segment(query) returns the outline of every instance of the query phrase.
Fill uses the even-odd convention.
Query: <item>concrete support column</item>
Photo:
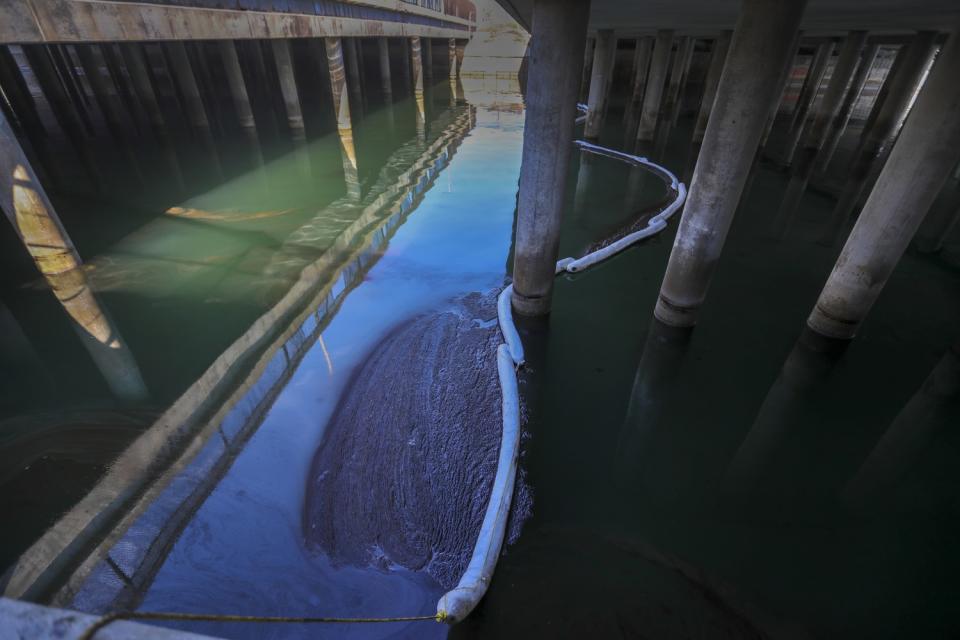
[[[423,71],[421,56],[421,42],[419,37],[415,36],[410,38],[411,63],[413,78],[413,84],[414,100],[416,108],[416,127],[418,138],[423,142],[426,134]]]
[[[695,326],[698,311],[705,298],[769,113],[779,98],[782,69],[793,52],[792,47],[806,2],[795,0],[744,0],[717,93],[713,113],[708,123],[701,152],[697,162],[685,207],[655,309],[656,318],[672,326]]]
[[[630,101],[627,107],[625,118],[625,147],[629,148],[636,137],[636,129],[638,125],[639,114],[642,106],[653,47],[654,37],[647,36],[637,39],[633,63],[633,81]]]
[[[831,42],[819,45],[804,88],[792,117],[792,125],[789,131],[782,155],[783,161],[786,165],[791,163],[798,143],[807,126],[807,119],[818,97],[821,85],[835,45]]]
[[[876,114],[859,147],[842,192],[832,213],[829,225],[821,239],[822,244],[833,245],[839,242],[853,215],[871,173],[875,160],[884,153],[886,144],[893,138],[897,128],[904,118],[922,77],[923,72],[935,50],[936,32],[922,32],[908,45],[907,50],[900,52],[894,68],[887,80],[887,90],[882,102],[875,108]]]
[[[422,38],[422,48],[424,71],[424,75],[426,79],[431,80],[433,79],[433,47],[432,38]]]
[[[0,44],[0,86],[8,100],[19,123],[33,135],[43,136],[47,133],[37,110],[36,105],[15,59],[7,46]]]
[[[333,102],[336,112],[338,132],[341,144],[341,152],[343,167],[348,195],[355,200],[359,200],[361,196],[358,172],[357,157],[353,137],[351,112],[345,73],[342,47],[340,38],[325,38],[325,42]]]
[[[710,64],[705,80],[704,90],[693,133],[693,143],[698,149],[702,143],[723,69],[730,43],[732,31],[724,31],[715,40]]]
[[[943,185],[960,158],[960,72],[960,34],[954,33],[940,55],[916,102],[913,115],[907,121],[876,183],[807,322],[812,330],[827,337],[844,340],[853,338]],[[890,100],[896,95],[891,89]]]
[[[68,314],[82,342],[112,391],[118,398],[128,401],[143,401],[148,394],[136,363],[119,332],[89,287],[79,256],[57,216],[4,115],[0,111],[0,207],[6,215],[53,292]]]
[[[802,87],[792,112],[788,127],[788,131],[792,132],[798,125],[802,126],[806,113],[804,108],[809,106],[811,96],[815,97],[829,58],[832,52],[833,42],[826,42],[817,46],[806,73]]]
[[[455,38],[450,38],[448,42],[448,53],[449,77],[454,79],[458,77],[457,54],[457,46]]]
[[[659,30],[656,37],[650,71],[647,82],[640,122],[638,128],[636,142],[640,144],[652,142],[655,136],[662,98],[668,70],[673,39],[673,30]]]
[[[205,151],[215,175],[219,177],[223,175],[219,158],[213,138],[210,125],[200,92],[184,43],[180,41],[172,41],[165,44],[166,50],[169,55],[175,80],[180,88],[180,92],[183,97],[189,123]]]
[[[584,132],[585,138],[591,140],[599,138],[605,114],[612,77],[616,51],[616,40],[613,30],[603,29],[598,32],[596,50],[593,61],[588,99],[588,109]]]
[[[573,134],[579,77],[572,72],[582,60],[590,2],[581,0],[535,0],[533,10],[533,30],[530,55],[530,69],[527,84],[527,111],[518,199],[512,304],[517,313],[524,315],[545,315],[549,313],[559,247],[560,227]]]
[[[96,188],[103,187],[103,179],[89,146],[87,136],[75,110],[57,75],[45,45],[24,45],[23,50],[43,94],[49,102],[58,125],[74,148],[83,166]]]
[[[384,98],[386,103],[392,103],[393,97],[391,72],[390,68],[389,39],[382,37],[378,39],[379,64],[381,76],[381,85]]]
[[[359,58],[359,48],[356,38],[342,38],[343,46],[346,49],[345,58],[348,80],[348,87],[355,109],[359,109],[362,113],[364,100],[362,79],[360,71]]]
[[[687,35],[679,39],[671,70],[662,108],[661,127],[661,136],[666,134],[674,120],[674,114],[679,100],[681,84],[685,69],[684,67],[693,44],[693,39]]]
[[[819,169],[824,172],[829,165],[843,135],[875,62],[880,45],[872,45],[864,51],[861,61],[851,82],[843,103],[832,125],[819,157]]]
[[[140,104],[145,111],[150,126],[163,151],[166,163],[180,192],[184,192],[186,188],[178,157],[153,85],[149,76],[142,48],[139,43],[122,43],[121,48],[125,65],[130,75],[134,90]]]
[[[671,128],[676,126],[683,104],[683,100],[690,67],[695,49],[696,42],[696,38],[690,37],[681,60],[680,77],[677,84],[675,96],[673,100],[673,106],[671,110],[670,123]]]
[[[282,39],[272,39],[270,41],[275,60],[278,77],[287,117],[287,123],[295,145],[302,146],[306,144],[306,132],[290,49],[289,41]]]
[[[252,157],[257,167],[262,167],[264,163],[256,122],[236,48],[233,41],[225,40],[218,43],[220,55],[227,78],[232,100],[240,126],[248,145]]]
[[[581,69],[581,74],[580,88],[578,92],[578,102],[583,103],[587,100],[593,64],[595,45],[595,38],[588,38],[584,52],[583,65]]]
[[[866,42],[867,31],[854,31],[849,34],[838,57],[830,82],[822,101],[818,105],[804,136],[799,156],[791,168],[791,178],[775,222],[777,235],[782,238],[789,230],[803,194],[812,175],[818,153],[825,143],[831,126],[838,114],[844,96],[859,62],[861,50]]]

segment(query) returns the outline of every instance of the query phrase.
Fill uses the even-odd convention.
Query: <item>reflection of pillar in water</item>
[[[206,112],[197,82],[183,41],[172,41],[165,44],[174,76],[183,98],[188,120],[193,131],[200,141],[210,163],[215,176],[222,177],[223,173]]]
[[[226,73],[232,99],[239,123],[244,135],[247,140],[251,155],[257,167],[262,167],[264,162],[254,115],[234,42],[229,40],[223,40],[218,43],[221,59]]]
[[[415,36],[410,38],[411,64],[412,68],[414,97],[416,109],[416,129],[418,138],[422,141],[426,138],[425,121],[425,106],[424,97],[423,74],[421,55],[421,45],[419,37]]]
[[[823,381],[837,359],[837,353],[826,353],[813,349],[801,339],[793,347],[776,379],[769,390],[747,435],[738,449],[726,472],[726,482],[729,489],[736,491],[753,488],[764,477],[786,440],[804,426],[802,414],[819,381]]]
[[[892,486],[916,461],[939,429],[950,424],[956,402],[960,394],[960,343],[956,343],[941,359],[920,388],[910,399],[893,421],[887,430],[842,492],[842,499],[852,506],[863,506],[879,492]]]
[[[663,431],[666,412],[673,387],[679,375],[692,333],[690,329],[670,327],[653,318],[647,334],[616,449],[616,462],[617,476],[632,484],[653,462],[651,455],[657,453],[658,432]]]
[[[81,265],[81,261],[30,166],[5,117],[0,113],[0,207],[4,211],[55,295],[70,316],[83,343],[114,394],[124,400],[141,400],[147,398],[147,391],[132,355],[118,332],[90,289]]]
[[[178,188],[182,193],[185,189],[185,185],[174,145],[170,137],[162,111],[154,88],[147,71],[143,52],[139,43],[123,43],[121,46],[125,64],[130,75],[133,86],[139,102],[145,111],[149,122],[154,134],[163,150],[164,156]]]
[[[333,101],[336,112],[338,132],[341,144],[341,150],[345,179],[348,193],[353,199],[360,200],[361,194],[358,172],[357,157],[354,144],[349,95],[347,87],[343,57],[343,52],[340,38],[326,38],[325,41]]]

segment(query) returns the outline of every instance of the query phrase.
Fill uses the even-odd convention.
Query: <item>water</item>
[[[768,232],[787,178],[765,165],[738,212],[697,330],[687,337],[657,328],[651,314],[676,226],[587,273],[559,278],[550,322],[522,326],[530,364],[520,380],[527,418],[522,467],[533,497],[532,515],[501,560],[486,600],[452,637],[761,637],[799,629],[822,637],[948,637],[956,635],[957,503],[958,403],[917,394],[960,325],[957,272],[928,258],[906,254],[852,347],[834,362],[797,347],[799,332],[837,253],[813,242],[833,203],[815,191],[806,195],[788,240],[774,244]],[[312,180],[302,180],[303,159],[277,135],[263,171],[225,161],[225,179],[206,179],[183,197],[127,189],[105,197],[79,194],[68,180],[51,195],[86,264],[93,287],[123,333],[151,394],[147,403],[114,401],[59,309],[5,230],[3,300],[36,358],[15,381],[5,365],[1,446],[6,464],[0,508],[17,519],[1,533],[6,565],[98,483],[124,467],[113,460],[172,407],[192,407],[198,436],[187,445],[187,462],[164,475],[147,496],[158,500],[124,520],[134,533],[107,545],[118,568],[137,574],[135,593],[125,588],[112,568],[98,563],[65,603],[97,611],[114,599],[146,609],[358,616],[430,614],[442,589],[427,572],[336,564],[304,543],[302,526],[310,464],[352,376],[390,331],[467,293],[497,290],[510,270],[511,237],[524,128],[519,96],[478,91],[451,109],[449,89],[441,82],[429,93],[427,143],[417,139],[412,102],[402,99],[389,116],[372,89],[366,115],[355,122],[361,183],[372,199],[378,178],[428,158],[366,217],[348,199],[335,135],[315,99],[309,157]],[[560,255],[576,255],[664,199],[663,184],[614,160],[573,154]],[[191,624],[185,628],[231,637],[442,637],[447,628],[424,622],[379,626],[298,627]],[[903,472],[862,485],[855,501],[844,492],[884,433],[914,395],[931,409],[915,419],[920,437],[905,442]],[[662,164],[682,174],[691,122],[681,119]],[[139,533],[159,528],[163,548],[145,561]],[[235,349],[291,291],[299,294],[240,350]],[[613,109],[602,142],[620,147],[619,112]],[[224,351],[231,356],[206,387],[198,382]]]

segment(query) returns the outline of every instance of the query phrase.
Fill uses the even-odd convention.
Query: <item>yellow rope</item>
[[[272,617],[225,614],[204,614],[169,612],[133,612],[118,612],[105,615],[92,624],[77,640],[93,640],[96,633],[108,625],[118,620],[169,620],[192,621],[233,622],[264,623],[380,623],[422,621],[431,620],[439,622],[444,622],[445,614],[402,617],[368,618],[310,617],[296,617],[282,616]]]

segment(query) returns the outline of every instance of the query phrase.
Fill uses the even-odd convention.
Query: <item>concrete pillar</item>
[[[572,145],[577,93],[579,78],[572,72],[582,60],[590,3],[582,0],[534,0],[529,76],[527,82],[527,112],[519,189],[512,306],[518,314],[536,316],[548,314],[553,290],[555,263],[558,257],[561,218],[564,204],[567,173]]]
[[[424,92],[422,60],[421,59],[421,44],[419,36],[410,37],[411,64],[413,77],[413,83],[414,99],[416,110],[416,128],[418,139],[422,141],[425,140],[426,133]]]
[[[270,41],[274,56],[283,99],[285,107],[288,127],[291,133],[295,146],[304,146],[306,142],[305,124],[291,55],[289,42],[284,39],[272,39]]]
[[[338,133],[341,144],[341,154],[347,192],[350,197],[359,201],[361,194],[359,181],[357,157],[354,143],[350,103],[343,58],[343,52],[340,38],[325,38],[325,41],[333,102],[336,112]]]
[[[72,104],[61,84],[45,45],[23,45],[23,51],[43,93],[50,105],[57,123],[77,153],[84,170],[91,179],[96,190],[103,186],[102,176],[88,144],[88,138]]]
[[[708,124],[680,224],[655,309],[656,318],[672,326],[694,326],[697,313],[704,300],[759,143],[767,117],[779,97],[782,69],[793,52],[792,47],[806,2],[795,0],[744,0],[718,89],[713,112]]]
[[[891,488],[917,461],[933,439],[939,429],[956,426],[951,417],[952,409],[960,396],[960,343],[956,343],[947,351],[921,386],[898,414],[842,492],[842,500],[853,508],[861,508],[867,506],[875,499],[881,498],[881,493]]]
[[[605,114],[612,77],[616,51],[616,40],[613,30],[603,29],[598,32],[596,50],[593,61],[588,99],[588,108],[587,117],[584,129],[584,137],[589,140],[598,140],[601,131]]]
[[[360,71],[358,46],[356,38],[343,38],[342,40],[345,51],[344,59],[346,63],[348,88],[354,108],[362,113],[364,100],[362,79]]]
[[[131,140],[130,133],[134,124],[128,120],[129,114],[120,102],[118,90],[110,80],[100,46],[93,44],[77,45],[76,50],[87,78],[111,136],[119,146],[125,162],[141,186],[146,183],[136,155],[131,146],[137,144]]]
[[[163,151],[166,162],[177,187],[182,194],[186,189],[183,176],[175,147],[169,133],[165,119],[147,69],[142,48],[139,43],[122,43],[121,49],[125,65],[130,75],[134,90],[150,124],[151,128]]]
[[[817,46],[806,73],[802,87],[789,120],[788,131],[792,132],[797,126],[801,126],[804,120],[811,101],[815,98],[833,48],[833,42],[825,42]]]
[[[638,127],[636,143],[641,144],[652,142],[655,136],[662,98],[668,70],[673,39],[673,30],[659,30],[656,37],[650,71],[647,82],[640,122]]]
[[[633,79],[631,97],[626,110],[625,119],[625,147],[629,149],[636,138],[636,130],[644,96],[654,39],[652,36],[648,36],[637,39],[633,63]]]
[[[807,322],[812,330],[827,337],[844,340],[852,339],[878,296],[925,215],[960,157],[960,81],[960,34],[955,33],[942,51],[917,100],[912,117],[908,119],[876,183]],[[896,95],[892,89],[888,101]]]
[[[390,66],[389,44],[389,40],[384,37],[378,38],[379,64],[381,75],[381,85],[384,98],[386,103],[392,103],[392,82]]]
[[[229,40],[222,40],[218,44],[221,60],[226,74],[231,97],[240,127],[247,142],[252,157],[257,167],[262,167],[264,163],[257,126],[235,44]]]
[[[47,45],[47,50],[60,78],[63,87],[73,102],[78,116],[90,134],[93,135],[94,127],[88,112],[89,102],[77,73],[76,67],[69,55],[65,45],[52,45]],[[74,49],[78,48],[75,44]]]
[[[199,88],[184,43],[180,41],[171,41],[164,44],[168,54],[175,80],[180,88],[180,93],[183,98],[189,124],[203,147],[215,175],[222,178],[223,174],[217,150],[212,134],[208,117],[201,96]]]
[[[455,53],[457,61],[458,77],[462,71],[463,64],[465,55],[466,40],[455,40]]]
[[[698,149],[703,140],[704,135],[711,112],[732,36],[732,31],[724,31],[715,40],[710,64],[705,80],[704,92],[698,113],[693,134],[693,142]]]
[[[820,88],[834,48],[834,43],[830,42],[819,45],[804,88],[792,117],[792,125],[787,136],[782,155],[783,162],[787,165],[791,163],[797,145],[807,126],[807,120],[820,92]]]
[[[459,74],[457,63],[457,47],[455,38],[450,38],[448,42],[448,53],[449,75],[450,78],[457,78]]]
[[[422,47],[424,71],[424,75],[426,79],[431,80],[433,79],[433,47],[432,38],[422,38]]]
[[[676,126],[683,107],[687,80],[688,80],[690,67],[695,50],[696,42],[696,38],[691,37],[685,50],[682,60],[681,74],[677,86],[671,118],[670,122],[671,128]]]
[[[810,125],[806,128],[799,156],[791,169],[791,178],[775,222],[777,235],[783,239],[791,226],[801,199],[815,167],[817,155],[825,143],[832,124],[837,117],[844,96],[859,62],[861,50],[866,42],[867,31],[854,31],[848,35],[838,57],[829,85],[822,100],[817,106]]]
[[[790,78],[792,71],[797,65],[798,54],[796,55],[802,34],[798,31],[791,46],[791,51],[795,54],[788,58],[782,70],[782,74],[779,83],[780,86],[779,97],[773,104],[769,114],[761,140],[760,145],[761,150],[765,148],[772,131],[775,122],[780,112],[781,105],[783,104],[788,87],[790,83]],[[758,159],[760,155],[758,151]]]
[[[21,126],[29,131],[32,135],[45,136],[47,132],[37,110],[36,105],[15,59],[7,46],[0,44],[0,86],[10,103],[14,113]]]
[[[671,70],[662,108],[660,135],[665,137],[675,120],[674,116],[679,101],[681,82],[685,71],[684,66],[688,60],[694,40],[687,35],[679,39]]]
[[[843,135],[875,62],[880,45],[873,45],[864,50],[862,58],[855,74],[851,82],[839,112],[832,125],[818,160],[819,169],[824,172],[829,165]]]
[[[135,361],[117,329],[89,287],[79,256],[67,235],[5,117],[0,112],[0,207],[7,216],[40,271],[69,316],[81,340],[112,391],[118,398],[128,401],[146,400],[147,391]]]
[[[832,246],[839,242],[852,217],[872,171],[875,160],[885,152],[885,145],[893,136],[898,126],[903,119],[921,80],[923,71],[935,51],[936,32],[920,32],[905,50],[899,53],[897,62],[886,82],[887,90],[882,102],[875,108],[876,116],[864,135],[838,201],[834,208],[827,228],[820,242]]]
[[[581,69],[581,75],[580,88],[578,92],[578,103],[585,103],[587,99],[592,71],[595,46],[595,38],[588,38],[586,43],[584,52],[583,65]]]

